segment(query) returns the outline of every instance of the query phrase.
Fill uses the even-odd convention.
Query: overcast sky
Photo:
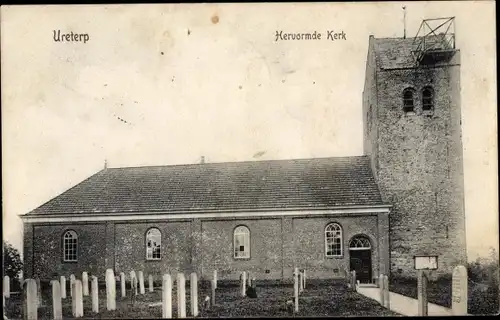
[[[22,222],[17,216],[28,212],[102,169],[106,158],[110,167],[196,163],[203,154],[208,162],[252,160],[260,152],[259,160],[362,155],[362,94],[369,34],[379,37],[403,36],[403,3],[323,3],[319,4],[272,4],[158,5],[8,7],[2,6],[1,27],[3,217],[4,239],[22,248]],[[407,3],[407,36],[414,36],[423,18],[456,16],[457,47],[461,50],[462,106],[465,174],[467,233],[469,260],[487,252],[490,246],[498,247],[495,21],[494,2]],[[322,32],[322,41],[275,41],[276,30],[286,32]],[[77,42],[63,43],[53,41],[53,30],[89,34],[88,43]],[[347,41],[326,41],[327,30],[345,31]]]

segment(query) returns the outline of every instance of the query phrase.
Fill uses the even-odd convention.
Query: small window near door
[[[349,246],[349,250],[362,250],[371,249],[371,244],[369,239],[363,236],[358,236],[350,240]]]

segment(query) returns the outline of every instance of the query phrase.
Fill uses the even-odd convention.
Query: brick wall
[[[371,215],[359,216],[265,217],[251,217],[244,219],[190,219],[174,221],[151,221],[107,222],[91,224],[51,224],[35,225],[25,224],[25,245],[29,251],[33,242],[33,259],[30,263],[29,255],[25,255],[25,273],[33,268],[36,276],[46,279],[51,279],[54,272],[69,277],[70,273],[80,277],[83,270],[99,276],[104,276],[106,268],[114,268],[116,273],[142,270],[146,278],[150,274],[158,275],[168,272],[172,274],[182,271],[186,273],[197,271],[201,278],[211,279],[214,268],[217,268],[219,279],[237,280],[241,271],[248,271],[258,279],[291,279],[294,266],[306,268],[310,278],[326,278],[343,277],[349,268],[348,242],[355,234],[366,234],[372,242],[372,253],[373,275],[377,275],[381,265],[388,264],[387,214]],[[340,258],[325,258],[324,245],[324,228],[330,222],[337,222],[343,227],[344,256]],[[233,258],[233,230],[240,225],[245,225],[250,229],[251,253],[250,259],[238,260]],[[162,259],[158,261],[146,261],[146,248],[145,235],[150,227],[158,228],[162,234]],[[62,234],[69,229],[77,231],[79,251],[78,262],[72,263],[62,262]],[[338,269],[338,273],[334,274],[334,269]],[[29,229],[34,229],[30,236]],[[379,237],[382,245],[378,245]]]
[[[136,271],[143,270],[145,277],[149,274],[158,274],[169,273],[174,274],[181,271],[188,273],[192,272],[191,267],[191,221],[174,222],[156,221],[149,221],[147,222],[138,222],[116,223],[115,230],[115,246],[114,253],[116,264],[115,266],[116,272],[124,272],[127,276],[132,269]],[[161,232],[161,260],[146,260],[146,232],[153,227],[158,228]]]
[[[105,275],[105,261],[104,254],[106,245],[104,236],[106,229],[106,224],[70,224],[38,225],[34,226],[31,241],[25,233],[25,243],[32,243],[33,253],[32,268],[33,272],[32,276],[47,280],[52,278],[52,274],[65,275],[68,280],[71,273],[80,278],[82,272],[86,271],[96,275]],[[68,230],[74,230],[78,235],[78,253],[79,257],[78,262],[64,262],[62,255],[62,236]],[[25,270],[29,270],[29,266],[25,266]]]
[[[282,274],[282,252],[281,229],[281,218],[273,218],[275,219],[222,220],[202,221],[203,239],[202,249],[203,271],[203,275],[211,277],[214,268],[217,268],[220,279],[230,279],[237,280],[241,271],[247,271],[254,275],[260,279],[280,279]],[[250,230],[250,259],[235,259],[233,252],[233,230],[240,225],[244,225]],[[267,269],[269,273],[265,273]]]
[[[376,159],[376,176],[384,201],[394,205],[390,218],[390,239],[391,271],[409,276],[415,276],[413,261],[414,255],[425,254],[439,255],[439,274],[447,273],[457,264],[466,262],[463,168],[463,155],[461,137],[461,127],[459,63],[459,52],[450,65],[433,68],[424,68],[389,70],[375,70],[375,75],[367,72],[368,81],[376,80],[376,86],[369,86],[365,95],[370,97],[376,89],[376,105],[377,119],[373,124],[379,136],[365,134],[365,152],[371,152],[372,161]],[[433,114],[423,114],[421,95],[423,87],[428,85],[432,86],[435,93]],[[402,109],[402,91],[409,87],[415,89],[415,114],[405,114]]]

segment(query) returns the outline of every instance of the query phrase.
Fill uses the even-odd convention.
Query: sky
[[[22,251],[22,222],[18,216],[32,210],[102,169],[105,162],[111,167],[197,163],[203,155],[207,162],[218,162],[363,155],[362,94],[369,37],[402,37],[404,28],[402,6],[406,5],[406,32],[408,37],[415,36],[423,18],[456,16],[456,45],[461,51],[462,114],[464,153],[465,199],[468,252],[469,259],[488,254],[490,246],[498,249],[498,179],[497,168],[495,3],[491,1],[471,2],[446,2],[250,4],[115,5],[1,7],[2,149],[3,237]],[[322,32],[323,38],[317,41],[275,41],[276,31],[289,32]],[[54,30],[90,35],[87,42],[55,42],[53,37]],[[346,40],[329,41],[324,38],[329,30],[346,33]]]

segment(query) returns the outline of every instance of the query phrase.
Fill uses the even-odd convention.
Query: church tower
[[[453,267],[466,262],[463,159],[461,128],[460,84],[460,52],[455,47],[454,17],[424,20],[415,38],[375,38],[370,35],[363,95],[364,153],[370,157],[372,168],[384,200],[393,205],[390,215],[390,250],[391,274],[415,277],[414,257],[420,255],[437,256],[438,266],[437,275],[451,273]]]

